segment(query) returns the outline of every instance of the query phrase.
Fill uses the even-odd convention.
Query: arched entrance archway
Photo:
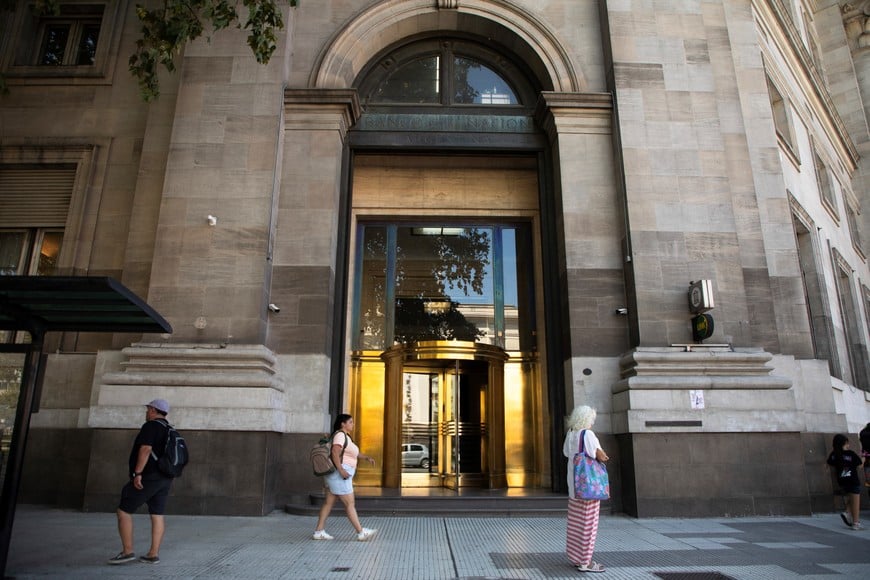
[[[337,35],[324,50],[309,78],[311,88],[285,92],[287,126],[315,134],[336,127],[341,140],[329,143],[344,150],[344,165],[331,168],[344,185],[340,202],[344,214],[339,219],[339,247],[347,247],[343,258],[340,252],[336,273],[348,272],[347,287],[337,287],[339,297],[347,296],[346,307],[336,307],[336,328],[347,328],[336,341],[334,353],[351,352],[345,372],[334,367],[330,408],[336,412],[347,405],[355,416],[377,418],[357,427],[365,448],[379,455],[400,433],[385,434],[382,427],[384,408],[384,367],[379,355],[394,344],[387,340],[372,350],[361,348],[357,340],[367,327],[360,322],[360,226],[379,220],[394,223],[413,221],[422,226],[496,225],[521,221],[528,224],[534,241],[525,273],[534,291],[535,348],[512,352],[505,373],[515,377],[508,390],[515,394],[517,419],[523,426],[523,445],[513,444],[511,456],[521,457],[519,467],[506,466],[509,486],[564,486],[564,477],[549,468],[561,464],[560,440],[566,395],[561,322],[566,318],[564,241],[561,235],[562,206],[559,146],[563,135],[577,151],[592,146],[609,151],[611,103],[608,95],[577,93],[587,86],[553,36],[539,21],[507,2],[463,1],[452,11],[427,2],[382,2],[365,11]],[[375,105],[359,97],[367,76],[391,50],[440,37],[493,46],[526,77],[528,86],[534,87],[534,99],[523,100],[516,111],[476,102],[464,109],[453,107],[452,96],[438,102],[444,110],[413,106],[397,111],[388,103]],[[381,473],[361,471],[356,478],[361,485],[381,485]],[[510,79],[512,73],[496,59],[480,63]],[[328,111],[335,124],[328,125],[312,112]],[[529,170],[533,179],[513,179]],[[501,189],[492,185],[500,180],[507,185]],[[395,294],[382,304],[395,304]],[[383,272],[386,280],[396,273]]]
[[[471,32],[494,43],[511,47],[517,59],[528,64],[544,90],[560,92],[586,91],[587,83],[582,72],[575,69],[562,44],[552,31],[532,14],[508,2],[494,2],[487,0],[466,0],[434,3],[430,0],[382,1],[370,7],[355,18],[334,37],[319,56],[309,78],[309,86],[313,88],[340,89],[353,86],[365,66],[388,47],[406,40],[412,35],[434,35],[457,32]]]

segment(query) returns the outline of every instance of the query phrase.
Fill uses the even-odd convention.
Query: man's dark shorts
[[[147,503],[149,515],[163,515],[173,479],[155,475],[142,479],[143,489],[139,490],[134,487],[132,481],[127,483],[122,490],[119,509],[130,514],[135,513],[142,505]]]

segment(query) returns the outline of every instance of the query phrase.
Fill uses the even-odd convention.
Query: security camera
[[[271,312],[278,313],[281,311],[280,307],[273,303],[268,304],[268,308]]]
[[[627,315],[628,313],[628,309],[624,307],[623,307],[615,309],[615,313],[618,315]]]

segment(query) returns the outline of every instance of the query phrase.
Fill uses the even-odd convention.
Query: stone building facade
[[[358,485],[392,488],[431,486],[565,490],[564,418],[576,404],[598,408],[596,431],[612,457],[613,509],[635,515],[785,514],[832,510],[830,475],[824,462],[833,432],[855,433],[870,420],[870,272],[868,268],[870,3],[827,0],[717,0],[669,2],[630,0],[300,0],[298,7],[283,6],[286,26],[270,64],[257,65],[241,31],[225,30],[186,46],[175,73],[161,76],[161,98],[145,105],[126,67],[140,28],[129,0],[64,0],[60,19],[33,17],[23,0],[3,25],[0,64],[10,90],[0,103],[0,237],[4,274],[48,273],[113,276],[141,296],[174,326],[171,336],[65,335],[54,337],[29,438],[22,494],[25,500],[95,510],[114,510],[130,441],[143,416],[142,403],[159,396],[174,405],[170,418],[189,440],[194,460],[174,489],[173,511],[202,514],[264,514],[319,487],[307,468],[307,450],[340,411],[357,417],[356,438],[378,465],[359,470]],[[705,318],[690,310],[690,285],[701,280],[709,293]],[[68,31],[66,52],[47,56],[46,35],[52,26]],[[428,448],[427,462],[408,466],[402,457],[412,443]],[[91,39],[85,60],[72,58],[81,39]]]

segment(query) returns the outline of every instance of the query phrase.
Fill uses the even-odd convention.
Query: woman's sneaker
[[[854,530],[862,530],[865,528],[864,527],[861,523],[855,522],[857,523],[853,523],[851,527]]]
[[[357,541],[365,541],[375,534],[377,530],[373,529],[363,528],[362,531],[357,534]]]
[[[335,538],[329,534],[324,530],[318,530],[320,531],[315,531],[312,537],[315,540],[332,540]]]

